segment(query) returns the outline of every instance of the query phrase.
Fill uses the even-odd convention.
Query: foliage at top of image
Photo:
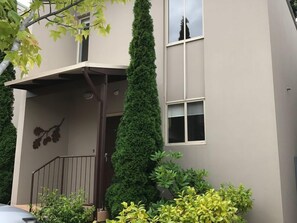
[[[93,215],[94,207],[84,207],[83,205],[85,202],[85,195],[81,192],[75,194],[71,194],[68,198],[64,195],[61,195],[56,191],[51,192],[47,191],[41,195],[41,207],[33,211],[33,213],[39,222],[46,223],[86,223],[91,222]]]
[[[104,35],[110,32],[110,25],[105,22],[104,11],[106,7],[106,2],[119,3],[125,3],[129,0],[53,0],[49,1],[39,0],[33,0],[28,8],[18,14],[17,11],[17,1],[13,0],[0,0],[0,50],[6,53],[5,60],[0,63],[0,76],[10,63],[19,68],[25,75],[34,64],[40,65],[41,62],[40,49],[37,39],[32,34],[29,29],[31,25],[45,21],[44,26],[50,29],[50,36],[55,40],[56,40],[67,33],[74,37],[76,41],[82,41],[83,37],[87,37],[90,33],[90,29],[96,30],[99,34]],[[85,24],[80,22],[80,17],[88,14],[92,15],[92,20],[90,26],[86,29]]]
[[[13,116],[13,102],[14,104],[13,90],[4,86],[5,82],[15,79],[15,72],[12,66],[9,66],[7,70],[0,77],[0,180],[0,203],[7,203],[10,201],[12,184],[13,173],[14,163],[14,158],[16,142],[16,130],[14,126],[11,121]],[[2,61],[5,56],[3,52],[0,52],[0,61]]]
[[[159,192],[156,187],[156,183],[150,178],[150,174],[156,166],[156,162],[150,159],[152,154],[163,149],[163,141],[162,137],[160,109],[156,79],[156,66],[155,64],[156,56],[154,47],[155,43],[153,33],[153,22],[150,14],[151,0],[136,0],[134,6],[134,17],[132,35],[132,39],[129,50],[130,56],[130,64],[127,71],[128,88],[126,94],[124,105],[124,112],[117,132],[116,149],[112,157],[112,163],[114,168],[115,176],[112,185],[107,189],[106,200],[107,206],[112,216],[116,216],[122,208],[121,202],[137,202],[141,201],[146,205],[156,201],[159,197]]]

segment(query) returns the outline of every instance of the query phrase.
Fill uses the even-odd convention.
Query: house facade
[[[217,187],[222,183],[243,184],[253,190],[254,206],[248,217],[249,222],[258,223],[293,223],[297,217],[297,197],[294,159],[297,155],[297,62],[297,31],[291,11],[286,0],[217,1],[213,0],[152,0],[151,14],[154,20],[154,32],[156,47],[157,80],[162,114],[163,133],[166,150],[181,151],[184,155],[181,163],[184,167],[203,168],[209,172],[209,180],[213,186]],[[133,19],[133,0],[125,5],[108,4],[105,17],[112,28],[110,34],[104,37],[91,32],[90,37],[78,45],[71,37],[67,36],[55,42],[51,40],[43,22],[32,29],[38,40],[42,49],[43,62],[41,67],[33,69],[27,77],[6,83],[6,85],[16,89],[18,108],[16,120],[18,131],[12,199],[12,204],[28,204],[30,200],[31,185],[38,185],[42,182],[67,192],[79,188],[85,189],[90,196],[90,203],[95,203],[99,207],[103,207],[103,194],[110,181],[112,174],[110,163],[110,157],[114,148],[115,131],[123,110],[124,93],[127,86],[125,71],[129,63],[128,51]],[[43,166],[57,156],[61,157],[50,166]],[[46,167],[37,172],[33,180],[31,173],[41,167]],[[63,170],[58,172],[57,182],[53,173],[63,166]],[[82,17],[81,22],[88,23],[92,18]],[[70,185],[61,182],[64,178],[74,183]],[[39,139],[44,132],[44,138]]]

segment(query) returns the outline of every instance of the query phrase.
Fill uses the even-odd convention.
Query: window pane
[[[89,37],[85,38],[83,38],[81,45],[81,58],[80,62],[83,62],[88,60],[88,55],[89,41]]]
[[[189,103],[187,106],[187,111],[188,137],[188,141],[194,141],[205,140],[204,123],[204,117],[203,102],[196,102],[194,103]]]
[[[89,37],[85,38],[83,36],[83,39],[81,43],[80,44],[79,58],[79,62],[83,62],[88,60],[88,56],[89,42]],[[82,21],[80,22],[85,24],[85,28],[86,30],[89,29],[89,24],[90,26],[89,19],[88,17],[87,19],[81,20]]]
[[[186,39],[204,35],[203,34],[203,30],[202,15],[202,0],[186,0],[186,22],[187,20],[186,27],[186,32],[188,28],[188,32],[189,32]]]
[[[184,111],[184,105],[182,104],[180,105],[174,105],[168,106],[168,142],[170,143],[174,143],[183,142],[185,141],[185,137],[184,118],[184,114],[183,109]]]
[[[183,34],[182,28],[183,24],[184,10],[184,0],[169,0],[169,11],[168,9],[169,17],[169,43],[171,42],[178,41],[180,38],[180,32]]]
[[[168,108],[168,116],[169,118],[178,117],[184,117],[184,105],[182,104],[178,104],[176,105],[170,105]]]

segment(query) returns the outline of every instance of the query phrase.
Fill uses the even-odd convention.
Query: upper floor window
[[[198,37],[203,35],[203,21],[202,23],[203,17],[202,0],[168,0],[169,28],[169,43],[197,37]]]
[[[87,38],[83,37],[83,39],[81,43],[79,43],[78,50],[78,62],[83,62],[88,60],[88,56],[89,42],[89,35]],[[81,19],[81,23],[83,23],[85,28],[85,29],[89,29],[90,21],[89,17]]]

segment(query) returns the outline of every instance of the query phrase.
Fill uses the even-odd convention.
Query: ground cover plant
[[[137,204],[132,203],[128,204],[124,202],[123,205],[124,209],[120,213],[116,220],[108,220],[107,223],[125,223],[129,222],[134,223],[191,223],[242,223],[246,222],[242,216],[252,207],[251,191],[241,186],[238,188],[231,186],[226,187],[222,187],[218,190],[212,189],[203,194],[198,194],[193,187],[188,187],[181,192],[177,198],[175,198],[171,204],[164,204],[159,207],[157,215],[150,215],[142,204]],[[242,198],[235,202],[232,201],[232,197]],[[228,196],[224,196],[227,192]]]
[[[36,217],[39,222],[46,223],[86,223],[91,222],[93,215],[94,211],[94,207],[84,207],[85,195],[81,192],[74,194],[72,194],[68,197],[64,195],[60,195],[56,190],[52,192],[44,192],[41,196],[41,207],[34,210],[33,213]]]
[[[212,188],[205,178],[207,174],[205,170],[183,169],[176,163],[172,161],[181,158],[181,153],[171,152],[157,152],[152,157],[158,164],[151,175],[151,177],[157,184],[161,192],[161,196],[159,201],[151,204],[149,208],[140,203],[132,203],[122,202],[123,209],[115,220],[107,221],[110,223],[124,223],[128,222],[143,223],[165,223],[172,222],[187,223],[191,222],[204,223],[242,223],[246,222],[244,218],[245,214],[252,208],[252,193],[250,189],[246,189],[243,185],[236,187],[232,185],[223,185],[217,190]]]

